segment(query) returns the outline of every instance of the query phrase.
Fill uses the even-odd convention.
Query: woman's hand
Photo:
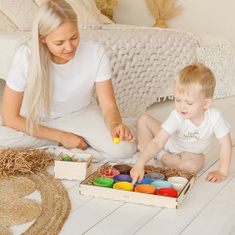
[[[119,124],[118,124],[112,129],[112,133],[111,134],[113,138],[115,137],[119,137],[120,140],[129,141],[127,142],[132,142],[134,141],[134,137],[131,132],[127,125],[126,125],[122,123]]]
[[[69,149],[72,148],[77,148],[83,150],[87,149],[88,146],[84,138],[83,137],[72,133],[62,131],[60,136],[59,139],[59,143],[64,147]]]

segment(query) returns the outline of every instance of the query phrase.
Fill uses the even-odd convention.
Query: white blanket
[[[119,108],[124,116],[130,116],[135,115],[146,110],[147,106],[148,107],[162,98],[172,98],[172,81],[179,70],[186,65],[195,61],[201,61],[210,67],[215,74],[217,82],[215,97],[219,98],[234,95],[235,91],[234,87],[235,79],[233,55],[231,46],[226,40],[212,36],[210,40],[212,44],[208,43],[208,39],[205,34],[201,37],[192,33],[168,29],[149,28],[145,27],[140,28],[120,27],[115,28],[111,27],[106,29],[96,30],[85,30],[81,31],[82,37],[88,38],[97,41],[105,46],[110,57],[112,68],[112,76]]]

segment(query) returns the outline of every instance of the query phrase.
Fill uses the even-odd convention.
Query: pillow
[[[36,4],[39,6],[44,2],[47,0],[35,0]]]
[[[17,29],[22,30],[29,30],[31,29],[32,19],[34,15],[37,10],[37,4],[32,0],[1,0],[0,3],[0,11],[12,22],[16,25]]]
[[[101,26],[96,16],[91,10],[91,8],[85,3],[89,1],[87,0],[67,0],[68,3],[72,5],[75,10],[78,16],[79,26],[79,28],[84,29],[92,28],[93,29],[97,29],[101,28]],[[35,0],[38,6],[47,0]]]
[[[4,31],[9,30],[9,31],[22,30],[20,31],[30,30],[32,25],[32,20],[38,8],[45,0],[0,0],[0,14],[1,12],[0,19],[1,21],[0,26],[0,30]],[[84,29],[100,29],[101,25],[99,21],[101,15],[94,2],[89,0],[67,0],[74,8],[78,15],[79,23],[79,28]]]
[[[78,15],[78,18],[79,28],[84,29],[100,29],[101,27],[101,25],[93,15],[86,7],[83,1],[81,0],[68,0],[68,1],[74,8]]]
[[[112,21],[107,17],[101,13],[99,9],[98,9],[96,5],[95,0],[82,0],[83,3],[86,8],[90,13],[96,20],[98,22],[101,24],[113,24],[114,22]]]
[[[2,12],[0,10],[0,32],[12,32],[17,30],[17,26]]]
[[[104,14],[100,13],[99,18],[99,22],[102,24],[116,24],[106,16]]]
[[[210,68],[214,74],[216,78],[216,82],[215,93],[214,98],[221,98],[235,95],[235,85],[234,81],[235,75],[234,59],[234,55],[233,48],[230,42],[226,39],[220,36],[212,35],[198,34],[199,38],[200,45],[196,49],[197,60]]]

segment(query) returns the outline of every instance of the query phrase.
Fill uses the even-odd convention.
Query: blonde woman
[[[196,63],[188,66],[181,70],[174,82],[175,109],[171,113],[165,122],[161,123],[152,117],[145,115],[140,118],[138,125],[138,135],[139,147],[141,154],[135,166],[131,171],[131,175],[133,179],[133,183],[142,179],[144,174],[144,166],[152,157],[156,157],[160,161],[169,167],[193,172],[197,172],[203,167],[204,161],[204,152],[208,149],[214,134],[220,145],[219,166],[217,170],[210,172],[207,176],[208,182],[220,182],[226,179],[228,175],[231,159],[232,149],[231,138],[228,125],[224,120],[220,112],[212,107],[214,90],[216,83],[214,76],[210,69],[200,63]]]
[[[51,0],[42,4],[33,24],[31,41],[29,45],[21,45],[15,55],[6,79],[3,98],[3,124],[0,128],[0,148],[15,147],[24,147],[29,148],[47,145],[61,145],[67,148],[78,148],[83,150],[90,146],[103,153],[106,157],[115,158],[130,158],[136,150],[133,136],[128,126],[123,123],[115,100],[111,79],[110,64],[104,48],[92,41],[82,41],[79,34],[76,14],[72,7],[65,0]],[[99,107],[92,104],[92,94],[94,86],[98,97]],[[116,145],[112,142],[112,138],[117,136],[122,140],[120,144]]]

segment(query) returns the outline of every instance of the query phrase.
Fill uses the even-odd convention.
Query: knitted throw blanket
[[[90,39],[104,45],[111,60],[112,72],[112,79],[119,108],[124,116],[132,116],[145,111],[145,109],[162,98],[172,98],[172,82],[179,70],[185,66],[195,61],[203,62],[211,68],[215,74],[217,81],[216,98],[234,95],[235,91],[231,86],[234,84],[235,78],[233,71],[233,54],[228,50],[232,48],[229,43],[213,47],[207,46],[203,47],[201,38],[191,33],[174,30],[165,30],[153,28],[134,28],[134,29],[126,28],[91,30],[81,30],[82,37]]]

